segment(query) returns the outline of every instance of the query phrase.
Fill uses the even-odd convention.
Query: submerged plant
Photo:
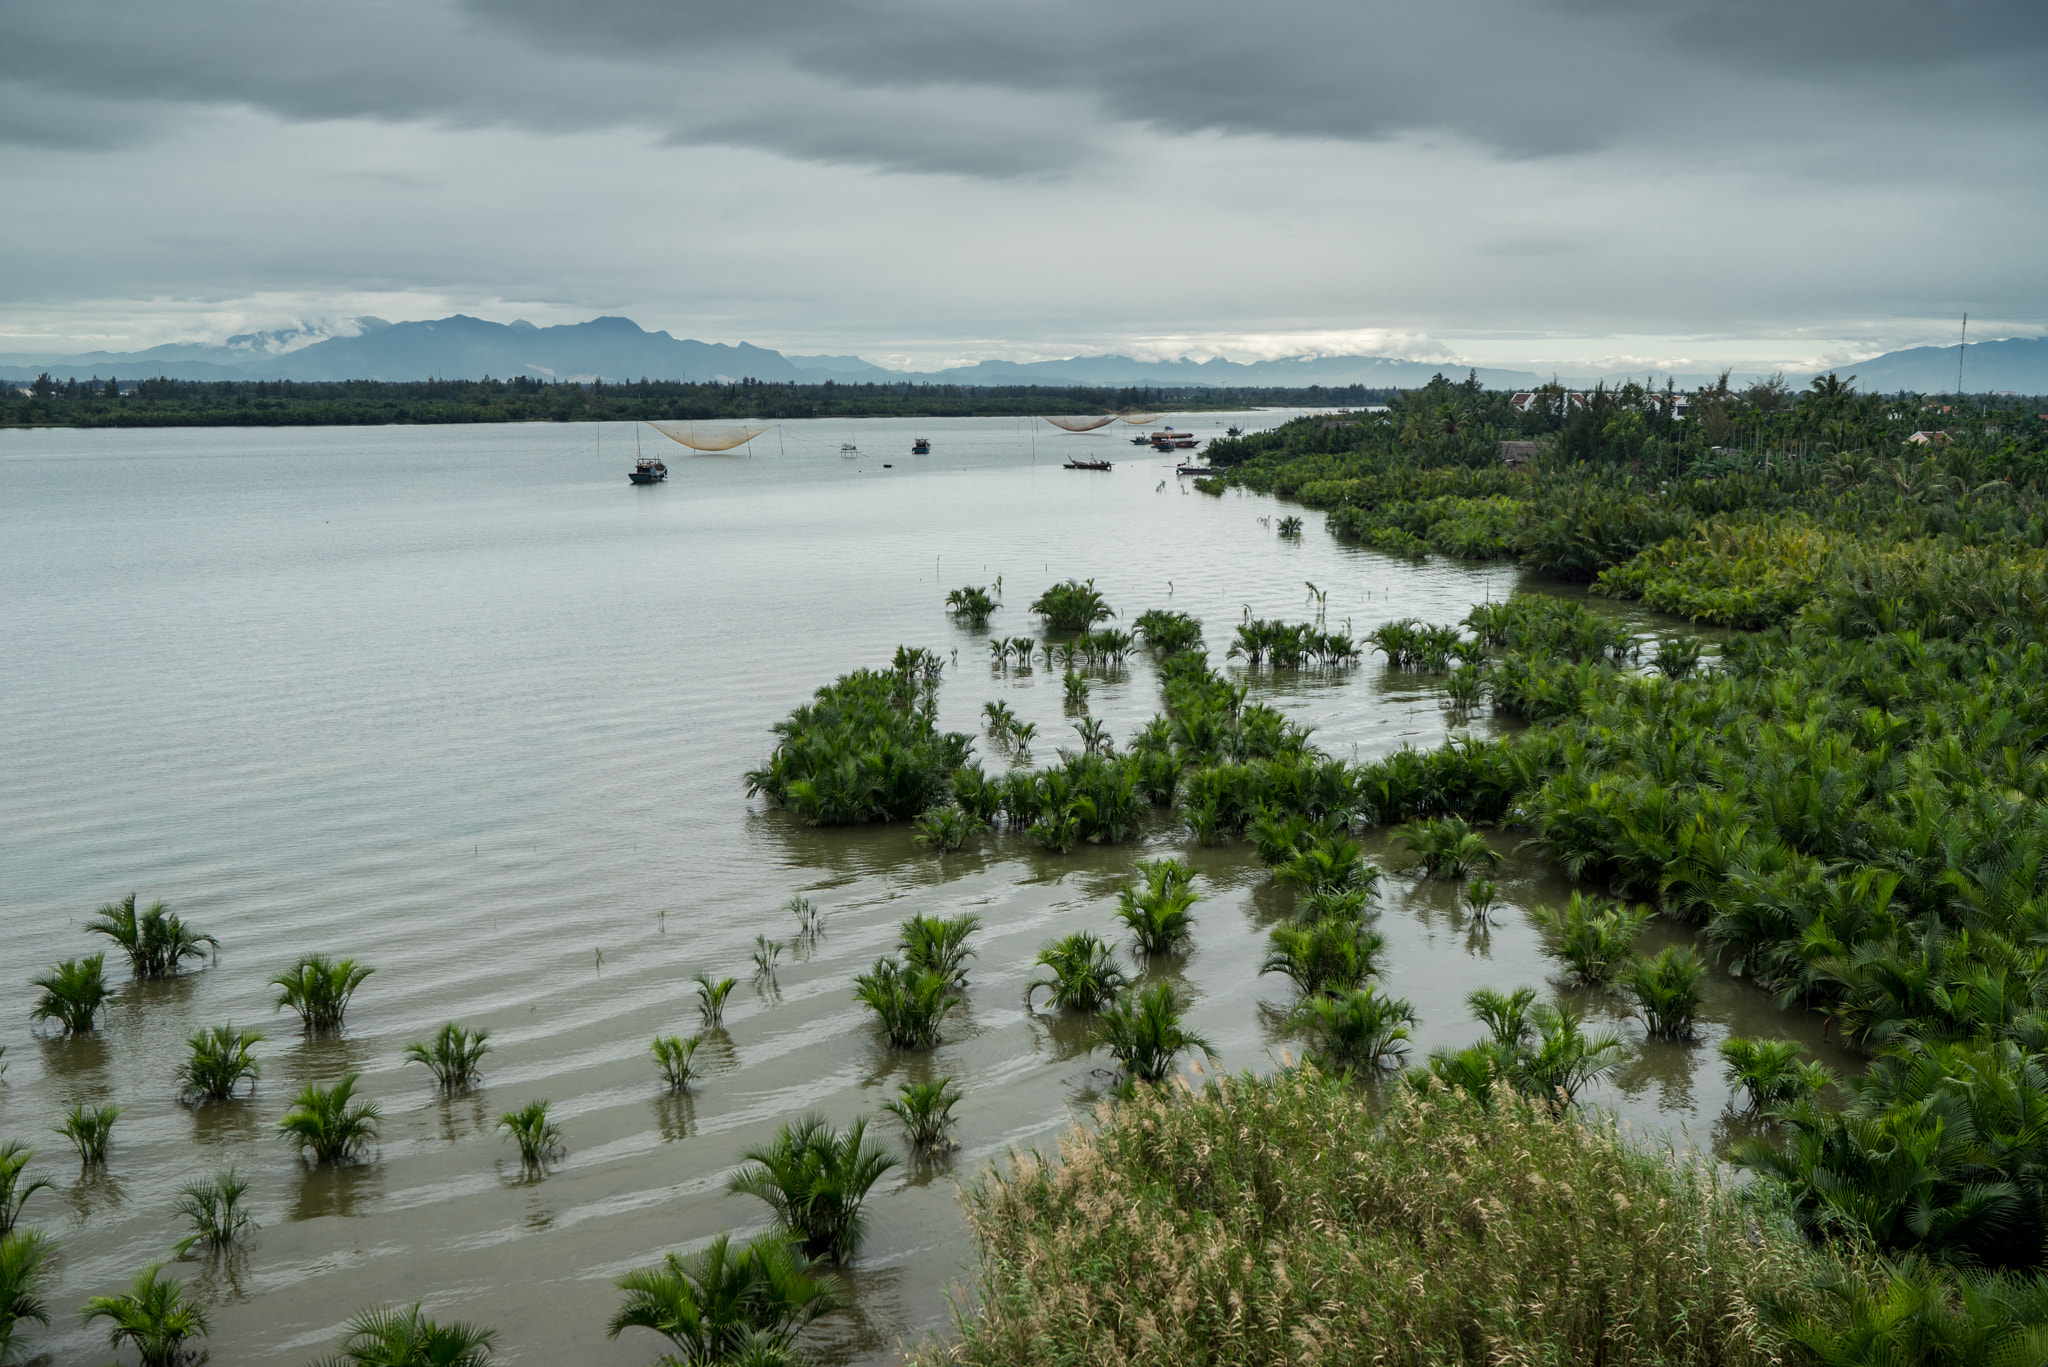
[[[1145,886],[1130,884],[1120,890],[1115,915],[1132,931],[1140,952],[1150,956],[1178,953],[1191,942],[1194,919],[1190,910],[1198,898],[1192,887],[1192,870],[1181,860],[1141,862],[1137,866]]]
[[[1062,679],[1065,703],[1071,707],[1085,706],[1090,693],[1090,686],[1085,676],[1069,667],[1064,673]]]
[[[38,1191],[53,1189],[53,1183],[45,1176],[28,1174],[25,1168],[34,1155],[34,1149],[12,1140],[0,1144],[0,1236],[12,1232],[18,1224],[27,1199]]]
[[[292,1141],[302,1156],[310,1150],[316,1164],[339,1165],[355,1161],[380,1134],[381,1109],[375,1101],[355,1102],[355,1089],[361,1074],[348,1071],[332,1088],[322,1089],[308,1082],[278,1124],[279,1134]]]
[[[1661,642],[1652,658],[1652,667],[1673,681],[1689,678],[1697,669],[1701,660],[1703,643],[1695,637],[1669,639]]]
[[[799,894],[792,897],[786,908],[798,921],[800,938],[813,941],[822,931],[823,913],[806,898]]]
[[[562,1130],[549,1116],[550,1103],[546,1100],[535,1100],[516,1110],[508,1111],[499,1116],[496,1127],[517,1144],[523,1167],[538,1170],[562,1156],[564,1150]]]
[[[99,1167],[105,1164],[112,1128],[126,1108],[110,1103],[90,1108],[82,1104],[72,1106],[58,1132],[69,1139],[77,1150],[83,1167]]]
[[[714,980],[708,973],[698,972],[692,980],[696,985],[701,1020],[706,1030],[722,1029],[723,1006],[727,997],[736,985],[736,980],[730,977]]]
[[[1662,1039],[1683,1040],[1693,1038],[1693,1026],[1703,995],[1699,985],[1707,966],[1690,947],[1668,946],[1652,959],[1634,959],[1621,975],[1622,984],[1635,1000],[1649,1034]]]
[[[232,1099],[235,1087],[245,1080],[250,1082],[252,1091],[259,1074],[259,1067],[253,1056],[254,1046],[265,1038],[263,1032],[253,1029],[236,1030],[232,1025],[221,1025],[188,1038],[189,1057],[179,1068],[177,1074],[183,1098],[188,1101],[220,1101]]]
[[[758,1239],[735,1248],[729,1234],[721,1233],[695,1254],[668,1253],[660,1265],[624,1274],[616,1284],[626,1297],[607,1327],[607,1337],[616,1339],[627,1328],[647,1329],[667,1338],[676,1350],[660,1360],[681,1367],[793,1363],[791,1351],[796,1335],[816,1319],[846,1307],[835,1278],[815,1272],[812,1260],[779,1235]]]
[[[47,1327],[50,1321],[48,1306],[41,1293],[48,1271],[47,1264],[54,1250],[54,1244],[42,1231],[24,1228],[0,1234],[0,1363],[13,1363],[20,1357],[15,1337],[20,1325],[29,1320]]]
[[[174,1245],[176,1256],[183,1258],[193,1247],[203,1245],[213,1253],[227,1248],[258,1226],[241,1206],[250,1184],[232,1166],[219,1171],[209,1180],[189,1182],[180,1187],[181,1198],[174,1212],[189,1221],[193,1232]]]
[[[1571,1104],[1585,1086],[1609,1073],[1621,1063],[1624,1047],[1619,1037],[1608,1031],[1589,1036],[1582,1028],[1583,1017],[1571,1009],[1537,1005],[1529,1014],[1536,1028],[1536,1039],[1522,1051],[1516,1062],[1517,1079],[1526,1090],[1557,1103]]]
[[[702,1042],[702,1035],[681,1036],[655,1036],[649,1047],[670,1089],[677,1092],[687,1091],[692,1083],[703,1075],[693,1065],[693,1057]]]
[[[406,1064],[418,1063],[430,1069],[440,1090],[453,1091],[468,1087],[480,1079],[480,1061],[490,1050],[488,1029],[469,1030],[450,1021],[441,1027],[431,1042],[416,1041],[406,1045]]]
[[[904,1049],[930,1048],[939,1043],[944,1019],[965,1000],[952,990],[952,980],[940,972],[910,968],[886,957],[877,959],[870,973],[855,976],[855,998],[872,1009],[881,1022],[891,1047]]]
[[[940,853],[958,851],[974,835],[985,828],[986,823],[974,814],[956,806],[934,807],[913,819],[913,843],[922,849]]]
[[[765,934],[758,934],[752,956],[757,977],[770,978],[774,976],[782,948],[780,943],[769,939]]]
[[[1497,886],[1493,881],[1485,879],[1472,879],[1464,889],[1464,902],[1476,921],[1482,925],[1490,924],[1492,917],[1492,909],[1497,899]]]
[[[1307,924],[1282,924],[1269,932],[1269,953],[1260,968],[1260,974],[1277,973],[1287,976],[1306,997],[1326,993],[1348,993],[1358,988],[1374,970],[1374,960],[1384,946],[1384,938],[1354,920],[1333,917]]]
[[[499,1360],[494,1353],[497,1330],[460,1321],[442,1324],[424,1315],[420,1301],[401,1308],[372,1308],[358,1311],[347,1324],[337,1353],[314,1367],[492,1367]]]
[[[929,1153],[956,1146],[946,1137],[957,1121],[951,1111],[965,1095],[950,1075],[929,1082],[901,1084],[897,1098],[884,1102],[884,1109],[902,1122],[909,1147],[916,1153]]]
[[[1049,990],[1053,1007],[1096,1012],[1129,985],[1129,977],[1117,963],[1113,946],[1089,932],[1075,932],[1042,946],[1036,960],[1049,974],[1035,979],[1027,986],[1026,1006],[1039,989]]]
[[[104,979],[104,953],[63,961],[32,983],[42,994],[31,1014],[32,1020],[54,1020],[65,1035],[88,1033],[96,1029],[98,1012],[111,991]]]
[[[1197,1051],[1214,1058],[1214,1047],[1203,1037],[1186,1030],[1180,1017],[1185,1004],[1170,982],[1164,981],[1124,994],[1100,1015],[1090,1041],[1090,1049],[1106,1051],[1117,1061],[1120,1081],[1159,1083],[1172,1073],[1180,1054]]]
[[[1279,519],[1276,525],[1277,534],[1281,537],[1292,539],[1300,537],[1304,525],[1302,518],[1296,515],[1287,515]]]
[[[1814,1096],[1833,1080],[1831,1071],[1817,1062],[1799,1063],[1801,1048],[1795,1041],[1731,1037],[1721,1042],[1718,1050],[1724,1062],[1726,1081],[1740,1085],[1751,1112],[1767,1112]]]
[[[974,626],[985,626],[989,618],[1002,604],[983,587],[972,586],[955,589],[949,592],[946,602],[948,613]]]
[[[86,1302],[82,1316],[87,1325],[103,1319],[109,1323],[108,1340],[110,1347],[132,1346],[138,1351],[141,1367],[181,1367],[191,1356],[187,1340],[206,1338],[210,1325],[202,1306],[186,1298],[181,1282],[163,1277],[161,1264],[151,1264],[140,1271],[128,1292],[110,1296],[95,1296]]]
[[[898,946],[908,967],[914,972],[939,974],[952,984],[964,984],[966,980],[966,960],[977,955],[967,941],[981,926],[981,917],[970,912],[948,918],[939,918],[918,914],[902,922]]]
[[[1115,616],[1090,578],[1086,582],[1069,579],[1047,589],[1033,602],[1029,610],[1043,617],[1048,628],[1061,631],[1086,631],[1097,622]]]
[[[291,1008],[298,1013],[307,1032],[341,1029],[347,1007],[354,993],[374,970],[351,959],[331,960],[323,954],[314,953],[301,957],[293,967],[272,977],[269,982],[280,989],[275,1009]]]
[[[748,1164],[729,1181],[729,1190],[763,1199],[781,1225],[808,1255],[843,1262],[856,1252],[864,1234],[863,1206],[870,1189],[898,1161],[865,1139],[866,1120],[857,1120],[844,1132],[835,1132],[823,1116],[807,1115],[782,1126],[772,1144],[747,1150],[742,1155]]]
[[[1458,880],[1475,869],[1492,869],[1499,865],[1501,857],[1467,821],[1456,817],[1413,820],[1397,828],[1394,835],[1415,857],[1419,866],[1428,877]]]
[[[154,978],[177,972],[185,959],[198,957],[210,950],[218,952],[218,939],[189,927],[160,900],[138,913],[135,894],[131,892],[122,901],[103,905],[84,930],[106,937],[126,954],[137,977]]]

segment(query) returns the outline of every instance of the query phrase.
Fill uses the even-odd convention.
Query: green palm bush
[[[490,1051],[488,1029],[469,1029],[453,1022],[446,1022],[431,1041],[413,1041],[405,1047],[405,1064],[419,1064],[428,1068],[440,1090],[455,1091],[469,1086],[480,1080],[480,1060]]]
[[[1702,656],[1703,643],[1695,637],[1669,639],[1661,642],[1652,658],[1652,667],[1667,678],[1677,681],[1688,678],[1697,670]]]
[[[0,1363],[14,1363],[21,1355],[16,1336],[24,1322],[33,1321],[46,1327],[50,1321],[48,1305],[40,1292],[55,1245],[39,1230],[24,1228],[0,1234]]]
[[[1374,962],[1384,946],[1384,938],[1357,921],[1333,917],[1306,924],[1282,924],[1269,932],[1269,953],[1259,969],[1261,974],[1277,973],[1288,977],[1305,996],[1353,992],[1374,970]]]
[[[1308,996],[1295,1008],[1294,1021],[1311,1036],[1310,1057],[1325,1072],[1353,1071],[1363,1073],[1400,1068],[1408,1056],[1409,1027],[1416,1023],[1416,1016],[1408,1000],[1386,995],[1370,983],[1349,990]]]
[[[1499,865],[1501,857],[1467,821],[1457,817],[1417,819],[1397,828],[1393,837],[1406,847],[1426,875],[1433,878],[1459,879],[1476,869],[1492,869]]]
[[[1213,1059],[1214,1047],[1204,1038],[1185,1029],[1181,1015],[1185,1004],[1170,982],[1163,981],[1126,993],[1101,1013],[1090,1039],[1090,1049],[1108,1052],[1117,1061],[1119,1082],[1159,1083],[1172,1074],[1180,1054],[1197,1051]]]
[[[1765,1112],[1809,1098],[1833,1081],[1831,1072],[1823,1064],[1798,1062],[1802,1047],[1789,1040],[1761,1040],[1737,1036],[1722,1041],[1719,1051],[1725,1066],[1726,1080],[1740,1085],[1750,1111]]]
[[[981,818],[957,806],[930,808],[913,819],[913,841],[919,848],[938,853],[952,852],[961,849],[971,837],[986,827],[986,823]]]
[[[628,1328],[646,1329],[667,1338],[676,1350],[660,1359],[665,1363],[710,1367],[715,1364],[792,1363],[795,1337],[812,1322],[847,1306],[836,1279],[816,1271],[812,1260],[779,1236],[757,1239],[735,1249],[728,1234],[719,1234],[702,1249],[689,1255],[667,1254],[660,1265],[627,1273],[615,1284],[626,1296],[607,1327],[608,1338],[617,1338]]]
[[[1699,985],[1707,966],[1690,947],[1668,946],[1652,959],[1635,958],[1621,974],[1621,983],[1635,1001],[1650,1036],[1681,1041],[1692,1038],[1696,1016],[1704,995]]]
[[[1381,871],[1365,859],[1362,846],[1344,835],[1314,835],[1291,848],[1274,864],[1275,883],[1295,888],[1306,895],[1359,891],[1369,899],[1375,894]]]
[[[897,1118],[903,1125],[907,1142],[914,1153],[931,1153],[954,1146],[947,1136],[957,1121],[951,1112],[965,1094],[949,1075],[929,1082],[900,1084],[898,1098],[884,1102],[884,1109]]]
[[[1294,514],[1281,517],[1276,524],[1277,534],[1284,538],[1299,538],[1302,532],[1303,520]]]
[[[96,1029],[98,1012],[111,992],[104,979],[104,953],[62,962],[31,982],[42,994],[31,1014],[33,1020],[54,1020],[65,1035],[88,1033]]]
[[[332,960],[321,953],[304,955],[290,968],[272,977],[269,982],[280,990],[274,1009],[291,1008],[299,1014],[307,1033],[340,1029],[353,994],[374,970],[351,959]]]
[[[822,930],[823,913],[806,898],[799,894],[794,896],[786,908],[799,922],[799,936],[806,940],[815,940]]]
[[[28,1173],[25,1169],[34,1156],[34,1149],[15,1141],[0,1142],[0,1236],[12,1232],[18,1224],[27,1200],[37,1192],[54,1189],[48,1177]]]
[[[1062,683],[1065,703],[1071,707],[1085,706],[1090,693],[1090,686],[1085,676],[1071,667],[1063,672]]]
[[[968,946],[968,940],[982,926],[980,917],[970,912],[947,918],[937,918],[918,914],[902,922],[898,947],[907,966],[917,973],[937,973],[953,984],[964,984],[966,980],[966,961],[977,953]]]
[[[1145,886],[1127,885],[1119,893],[1115,914],[1132,932],[1140,951],[1148,955],[1176,954],[1191,942],[1194,919],[1190,910],[1198,898],[1192,887],[1192,872],[1184,862],[1169,860],[1138,864]]]
[[[218,949],[218,939],[188,926],[159,900],[138,913],[135,894],[131,892],[120,902],[103,905],[85,931],[106,937],[127,955],[136,976],[150,978],[176,973],[184,960]]]
[[[1568,1009],[1538,1005],[1529,1015],[1536,1028],[1535,1040],[1523,1049],[1515,1064],[1517,1082],[1524,1090],[1554,1103],[1571,1104],[1585,1086],[1611,1073],[1620,1064],[1625,1047],[1620,1039],[1611,1032],[1585,1033],[1582,1015]]]
[[[151,1264],[140,1271],[127,1293],[90,1298],[82,1309],[87,1325],[104,1319],[108,1324],[108,1344],[117,1350],[127,1345],[137,1349],[141,1367],[179,1367],[190,1358],[189,1341],[207,1337],[210,1324],[202,1306],[185,1297],[181,1282],[162,1276],[162,1264]]]
[[[1060,631],[1087,631],[1097,622],[1115,616],[1099,591],[1095,589],[1093,579],[1082,581],[1070,579],[1046,589],[1031,605],[1029,611],[1043,617],[1048,628]]]
[[[95,1108],[80,1104],[72,1106],[58,1132],[69,1138],[79,1155],[83,1167],[104,1167],[113,1126],[126,1108],[110,1103]]]
[[[1510,1050],[1519,1050],[1531,1037],[1534,1031],[1532,1015],[1537,995],[1533,988],[1521,987],[1507,994],[1488,988],[1478,989],[1468,995],[1467,1004],[1477,1018],[1486,1025],[1495,1044]]]
[[[768,1205],[782,1227],[808,1256],[843,1262],[856,1252],[864,1234],[863,1205],[873,1185],[898,1162],[865,1138],[866,1120],[857,1120],[843,1132],[835,1132],[824,1116],[807,1115],[781,1127],[772,1144],[745,1150],[747,1165],[729,1181],[729,1191],[758,1197]]]
[[[442,1324],[425,1315],[418,1301],[409,1306],[371,1308],[358,1311],[347,1323],[338,1352],[315,1363],[312,1367],[490,1367],[499,1360],[494,1353],[497,1330],[460,1321]]]
[[[1532,912],[1532,919],[1555,935],[1559,942],[1554,952],[1568,964],[1576,981],[1590,985],[1608,983],[1631,962],[1634,942],[1649,914],[1647,907],[1628,907],[1622,904],[1573,892],[1564,909],[1538,905]]]
[[[649,1047],[671,1091],[684,1092],[702,1076],[693,1063],[693,1056],[702,1043],[702,1035],[681,1036],[655,1036]]]
[[[870,973],[855,976],[855,998],[876,1013],[892,1048],[921,1049],[938,1045],[946,1016],[962,1004],[963,998],[952,990],[952,981],[940,972],[914,969],[886,957],[877,959]]]
[[[250,1083],[252,1092],[260,1070],[253,1054],[254,1046],[266,1037],[257,1029],[236,1030],[232,1025],[220,1025],[189,1037],[187,1043],[189,1055],[177,1072],[183,1097],[188,1101],[223,1101],[232,1099],[236,1087],[245,1080]]]
[[[751,956],[755,966],[756,978],[773,979],[775,974],[782,948],[780,943],[772,940],[764,934],[757,934],[754,949]]]
[[[293,1142],[301,1155],[310,1151],[317,1164],[338,1165],[355,1161],[380,1134],[381,1110],[376,1101],[355,1101],[355,1089],[361,1074],[348,1071],[332,1088],[324,1089],[308,1083],[278,1123],[279,1133]]]
[[[986,587],[970,586],[950,591],[945,602],[949,613],[973,626],[985,626],[992,615],[1002,605],[988,592]]]
[[[1479,924],[1486,925],[1492,921],[1492,911],[1498,896],[1497,885],[1490,879],[1473,879],[1466,885],[1463,898],[1465,905]]]
[[[1097,1011],[1128,986],[1130,978],[1116,961],[1114,947],[1089,932],[1076,932],[1041,946],[1036,961],[1048,974],[1034,979],[1027,988],[1026,1005],[1040,988],[1050,991],[1053,1008]]]
[[[549,1116],[550,1103],[545,1099],[532,1101],[518,1109],[500,1114],[496,1127],[518,1146],[523,1167],[538,1170],[560,1158],[565,1151],[561,1129]]]
[[[181,1198],[174,1212],[190,1222],[193,1232],[173,1246],[176,1254],[182,1259],[193,1247],[203,1245],[211,1252],[222,1251],[259,1226],[242,1206],[250,1184],[232,1166],[217,1172],[209,1180],[189,1182],[180,1187]]]
[[[701,1021],[706,1030],[723,1029],[722,1011],[726,998],[737,984],[734,978],[713,979],[708,973],[700,972],[691,979],[696,984]]]

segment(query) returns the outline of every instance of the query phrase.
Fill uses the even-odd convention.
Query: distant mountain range
[[[353,320],[354,334],[306,341],[310,333],[295,331],[239,335],[220,345],[176,343],[128,353],[95,352],[78,355],[0,354],[0,381],[28,381],[45,370],[61,378],[165,376],[193,380],[410,380],[524,376],[575,381],[650,379],[729,383],[744,378],[775,382],[902,383],[1179,388],[1348,386],[1417,387],[1439,373],[1462,380],[1468,366],[1359,355],[1290,358],[1242,363],[1223,359],[1146,361],[1111,354],[1038,362],[989,361],[932,372],[886,370],[855,356],[789,355],[747,344],[708,343],[645,330],[620,316],[542,328],[521,320],[506,325],[458,314],[438,320],[395,323],[368,317]],[[2003,390],[2048,394],[2048,338],[1977,343],[1968,349],[1965,384],[1973,392]],[[1857,375],[1859,389],[1947,392],[1954,388],[1955,349],[1914,348],[1836,369]],[[1523,389],[1550,379],[1529,371],[1478,368],[1478,379],[1492,389]],[[1682,375],[1676,381],[1685,388],[1710,377]],[[1590,385],[1595,377],[1564,377],[1574,385]]]

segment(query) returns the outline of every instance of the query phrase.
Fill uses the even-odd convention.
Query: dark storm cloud
[[[101,143],[144,134],[155,122],[118,116],[136,101],[250,106],[293,121],[345,118],[507,125],[549,132],[632,125],[673,143],[731,143],[813,160],[996,178],[1042,176],[1087,163],[1117,122],[1160,130],[1360,141],[1413,133],[1450,132],[1511,157],[1758,135],[1774,127],[1938,125],[1963,106],[2031,121],[2048,98],[2038,67],[2048,48],[2048,4],[1961,0],[1708,0],[1660,7],[1606,0],[1448,0],[1430,5],[1289,0],[1249,6],[1238,0],[1039,0],[996,7],[908,0],[750,4],[696,0],[469,0],[462,4],[148,3],[105,0],[57,7],[12,30],[0,53],[0,138]]]

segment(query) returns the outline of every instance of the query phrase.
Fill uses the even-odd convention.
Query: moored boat
[[[664,463],[658,459],[643,457],[636,461],[636,466],[629,476],[631,484],[640,485],[652,484],[666,480],[668,472]]]
[[[1109,471],[1113,469],[1112,462],[1097,459],[1081,460],[1070,459],[1063,464],[1065,469],[1076,470]]]
[[[918,455],[929,454],[931,450],[930,440],[922,437],[916,437],[913,442],[912,453]]]
[[[1205,466],[1186,464],[1178,464],[1176,468],[1176,474],[1182,476],[1191,475],[1206,476],[1217,472],[1214,468]]]

